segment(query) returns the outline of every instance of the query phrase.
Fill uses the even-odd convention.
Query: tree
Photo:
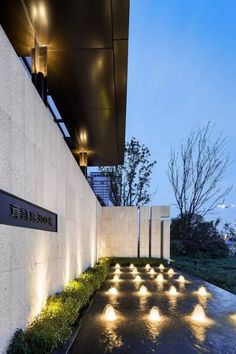
[[[170,231],[172,240],[186,240],[199,241],[203,241],[207,239],[218,239],[222,237],[217,229],[220,221],[219,217],[214,221],[206,221],[203,216],[195,214],[192,217],[191,221],[188,220],[188,215],[178,216],[172,219],[171,224]],[[184,225],[184,229],[182,229],[183,227]]]
[[[105,176],[109,179],[110,187],[110,197],[111,203],[115,206],[141,206],[147,204],[150,200],[150,195],[149,190],[152,170],[157,161],[150,162],[150,153],[149,149],[134,138],[133,137],[130,142],[125,143],[125,156],[123,165],[103,167],[99,168]]]
[[[194,215],[198,214],[204,216],[215,208],[217,204],[222,203],[227,195],[231,191],[232,187],[221,188],[221,183],[224,178],[227,169],[230,163],[229,156],[225,151],[226,140],[219,134],[214,141],[212,137],[215,126],[208,122],[205,127],[192,130],[187,140],[181,143],[179,151],[172,149],[170,155],[168,170],[168,178],[172,186],[177,204],[180,213],[180,217],[187,216],[191,220]]]
[[[227,257],[228,255],[229,249],[217,228],[219,224],[220,220],[218,219],[214,221],[206,221],[203,216],[194,214],[190,221],[188,215],[179,216],[173,219],[172,219],[170,231],[171,231],[171,252],[172,256],[192,256],[197,257],[205,255],[205,256],[214,258]]]
[[[229,223],[225,223],[223,228],[222,237],[226,239],[226,240],[235,241],[236,241],[236,231],[234,227]]]

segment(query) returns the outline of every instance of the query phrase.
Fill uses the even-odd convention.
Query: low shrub
[[[227,257],[229,253],[229,249],[224,240],[220,239],[208,239],[203,241],[197,240],[171,240],[171,257],[182,256],[187,256],[199,258],[209,257],[212,258],[218,258]]]
[[[12,339],[7,352],[9,354],[45,354],[50,353],[66,341],[72,333],[73,327],[77,321],[80,314],[84,307],[88,304],[91,297],[104,281],[108,273],[110,262],[110,258],[101,258],[93,268],[89,268],[86,272],[82,273],[78,279],[69,282],[61,293],[49,297],[47,303],[38,316],[33,321],[29,327],[25,331],[18,329],[15,333]]]
[[[208,240],[204,242],[203,241],[202,248],[203,252],[205,252],[206,253],[208,257],[215,258],[220,258],[227,257],[229,254],[229,250],[227,245],[226,244],[223,239],[219,239],[217,240]]]

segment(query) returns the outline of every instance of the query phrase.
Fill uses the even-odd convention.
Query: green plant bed
[[[100,288],[107,276],[111,260],[108,258],[101,258],[96,265],[80,275],[79,278],[69,282],[61,293],[51,296],[48,300],[45,306],[37,317],[33,321],[28,328],[24,331],[20,329],[16,331],[14,336],[12,339],[7,352],[9,354],[43,354],[50,353],[68,340],[80,315],[83,310],[89,303],[96,290]]]
[[[181,257],[175,257],[172,263],[174,265],[178,268],[197,276],[211,283],[235,294],[236,294],[236,281],[235,283],[236,275],[236,257],[231,257],[214,259],[210,258],[203,258]]]

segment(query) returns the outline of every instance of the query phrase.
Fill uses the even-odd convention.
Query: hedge
[[[99,290],[107,275],[111,260],[108,258],[101,258],[93,268],[89,268],[86,272],[82,273],[79,278],[69,282],[61,293],[51,296],[48,300],[45,306],[26,330],[18,329],[15,333],[10,343],[7,353],[10,354],[45,354],[50,353],[68,340],[79,317],[83,309],[88,304],[91,297],[98,288]]]

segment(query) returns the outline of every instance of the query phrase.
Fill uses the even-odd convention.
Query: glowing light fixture
[[[161,270],[164,270],[165,268],[163,264],[160,264],[158,268]]]
[[[131,263],[129,267],[132,271],[134,269],[134,265]]]
[[[119,263],[117,263],[116,262],[115,269],[120,269],[121,268]]]
[[[117,275],[114,275],[113,280],[114,281],[119,281],[120,280],[119,275],[115,274]]]
[[[167,274],[171,276],[175,274],[175,273],[173,269],[174,268],[170,268],[167,273],[169,273]]]
[[[134,267],[131,273],[134,274],[138,274],[138,269],[135,267]]]
[[[140,288],[139,293],[141,295],[147,295],[148,294],[148,290],[147,290],[146,286],[142,285]]]
[[[108,294],[111,295],[117,295],[118,293],[117,289],[115,287],[111,287],[108,291]]]
[[[117,318],[116,312],[112,305],[108,304],[108,306],[107,304],[104,310],[104,316],[107,321],[115,321]]]
[[[134,279],[135,282],[141,282],[142,280],[140,276],[141,275],[136,275]]]
[[[157,280],[155,281],[162,283],[160,282],[164,282],[164,279],[163,274],[159,273],[156,278],[155,280]]]
[[[203,323],[203,324],[208,322],[210,320],[207,317],[203,308],[202,305],[198,304],[197,304],[194,309],[191,315],[191,319],[192,321],[200,324]]]
[[[152,275],[156,274],[155,270],[152,268],[151,268],[149,273]]]
[[[82,167],[87,167],[88,163],[88,153],[85,151],[81,152],[79,154],[79,165]]]
[[[88,139],[86,130],[84,129],[83,128],[80,132],[79,137],[80,144],[83,146],[87,144]]]
[[[45,19],[47,17],[46,14],[46,10],[45,5],[41,2],[39,5],[39,10],[38,8],[39,16],[43,19]]]
[[[178,294],[176,287],[172,285],[169,290],[168,293],[168,295],[173,296],[177,296]]]
[[[229,316],[230,320],[236,325],[236,314],[233,314]]]
[[[117,269],[115,269],[115,274],[120,274],[121,272],[119,268]]]
[[[182,275],[180,275],[177,280],[177,281],[181,283],[185,283],[186,281],[185,277]]]
[[[198,294],[196,295],[203,296],[208,296],[211,294],[209,293],[208,293],[206,288],[204,286],[200,286],[196,293]]]
[[[159,322],[161,320],[161,316],[159,310],[155,305],[154,307],[152,307],[149,313],[149,320],[153,321],[154,322]]]
[[[150,264],[146,264],[145,269],[147,271],[149,271],[151,268]]]

